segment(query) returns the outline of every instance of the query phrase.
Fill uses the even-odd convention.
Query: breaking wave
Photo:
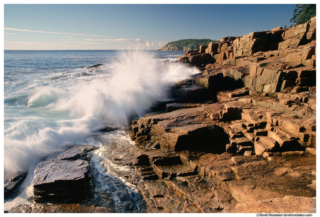
[[[94,76],[74,77],[63,78],[60,83],[58,78],[48,85],[38,87],[25,100],[25,96],[6,99],[8,104],[21,100],[27,104],[28,115],[15,116],[19,120],[5,130],[4,146],[5,156],[4,162],[5,174],[28,170],[43,158],[69,144],[86,144],[86,140],[94,130],[107,126],[119,126],[127,124],[130,117],[134,115],[143,116],[154,102],[168,99],[168,87],[177,81],[188,78],[194,74],[199,73],[198,69],[189,67],[176,62],[158,62],[154,53],[143,51],[120,52],[100,73],[95,73]]]

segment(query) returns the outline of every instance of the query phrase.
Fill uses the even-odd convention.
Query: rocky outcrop
[[[210,54],[211,56],[210,62],[222,63],[222,64],[226,63],[236,65],[235,61],[240,58],[256,56],[258,52],[279,51],[275,53],[285,56],[288,51],[287,49],[295,49],[299,46],[304,45],[316,39],[316,18],[311,19],[313,20],[303,24],[283,30],[280,26],[269,31],[257,32],[253,32],[247,35],[240,37],[226,37],[221,39],[220,42],[213,42],[209,43],[208,47],[201,47],[200,51],[191,55],[187,53],[181,58],[190,63],[199,67],[206,65],[205,61],[201,61],[201,58],[200,54]],[[200,59],[196,61],[191,61],[193,55],[198,55],[197,59]],[[264,57],[256,57],[255,59],[259,60]],[[208,56],[202,58],[208,59]],[[188,56],[188,60],[184,58]],[[308,61],[310,65],[312,61]]]
[[[103,64],[97,64],[93,65],[85,68],[89,69],[96,68],[103,66]]]
[[[178,101],[167,103],[167,113],[149,115],[132,122],[131,138],[136,142],[133,164],[142,181],[137,185],[146,202],[149,212],[210,212],[214,213],[225,212],[259,212],[267,213],[280,212],[316,212],[315,200],[316,190],[315,169],[316,132],[315,51],[315,18],[309,22],[289,29],[276,28],[263,32],[254,32],[242,37],[226,37],[217,42],[213,42],[206,46],[201,46],[198,51],[187,52],[180,60],[184,62],[199,66],[203,73],[185,81],[177,82],[172,89],[172,96]]]
[[[304,176],[315,171],[315,156],[308,151],[315,149],[315,111],[301,112],[313,105],[301,104],[301,100],[309,96],[308,93],[289,94],[281,93],[279,97],[297,102],[296,116],[286,100],[277,99],[241,88],[231,91],[224,91],[218,92],[218,98],[221,102],[186,108],[177,109],[168,113],[150,116],[132,122],[132,137],[137,143],[133,164],[144,181],[139,183],[138,187],[148,206],[148,212],[253,212],[253,208],[247,208],[251,203],[253,207],[263,203],[263,207],[254,212],[266,212],[273,207],[275,203],[265,204],[265,200],[285,200],[289,198],[294,201],[307,199],[315,196],[315,191],[312,185],[315,176]],[[295,208],[296,212],[311,211],[315,210],[314,202],[310,202],[305,209]],[[290,202],[284,202],[283,210],[290,210]],[[274,212],[281,211],[281,208],[275,208]],[[193,190],[193,186],[204,186]],[[298,189],[297,185],[304,187]]]
[[[44,203],[42,202],[61,203],[80,202],[87,198],[90,193],[90,179],[88,158],[86,153],[96,148],[93,146],[75,146],[56,156],[51,157],[46,160],[39,163],[34,172],[33,184],[34,194],[34,201]]]
[[[10,197],[11,195],[15,193],[16,189],[17,190],[24,180],[27,174],[28,173],[17,173],[19,174],[12,175],[5,177],[4,178],[4,195],[5,199]]]

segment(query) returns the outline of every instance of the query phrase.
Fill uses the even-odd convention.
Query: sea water
[[[115,141],[121,146],[125,147],[133,144],[126,133],[122,130],[110,133],[105,133],[97,136],[97,131],[105,126],[114,127],[127,126],[131,117],[142,117],[155,102],[169,99],[168,88],[177,81],[189,78],[193,74],[200,73],[196,68],[192,68],[177,62],[175,57],[183,55],[185,52],[141,51],[137,50],[125,51],[106,50],[82,51],[4,51],[4,172],[6,176],[20,172],[28,172],[28,176],[22,186],[23,191],[15,203],[6,202],[6,209],[15,205],[21,200],[27,199],[28,191],[32,191],[31,184],[34,169],[39,162],[52,154],[63,150],[66,145],[95,145],[100,148],[96,151],[96,159],[103,147]],[[90,68],[94,64],[103,64],[103,66]],[[116,174],[109,174],[111,178]],[[110,171],[102,171],[106,174]]]

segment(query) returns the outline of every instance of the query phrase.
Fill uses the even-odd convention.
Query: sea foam
[[[59,83],[56,78],[54,83],[45,86],[39,87],[29,96],[27,104],[33,113],[33,123],[22,118],[22,124],[10,127],[10,131],[5,131],[4,146],[5,155],[4,164],[5,174],[28,170],[47,156],[60,149],[65,145],[74,144],[87,144],[86,140],[94,130],[106,126],[120,126],[128,124],[129,117],[144,115],[153,103],[164,100],[168,98],[168,87],[177,81],[188,78],[194,74],[199,73],[198,69],[189,67],[177,62],[159,62],[153,53],[144,51],[127,51],[118,53],[117,58],[107,64],[109,65],[92,76],[76,77],[70,76]]]

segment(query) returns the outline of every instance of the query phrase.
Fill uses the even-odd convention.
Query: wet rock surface
[[[35,170],[35,174],[32,182],[33,186],[33,203],[22,204],[5,211],[11,213],[109,213],[128,213],[145,212],[146,207],[142,197],[128,181],[136,184],[140,180],[136,177],[133,169],[128,168],[132,163],[132,145],[117,145],[110,141],[106,145],[99,148],[92,146],[73,146],[61,153],[55,154],[40,162]],[[124,133],[114,131],[109,133],[117,135]]]
[[[34,172],[33,184],[34,192],[34,202],[64,202],[68,203],[81,201],[87,198],[90,193],[90,181],[91,177],[89,173],[89,166],[87,152],[91,151],[96,148],[93,146],[75,146],[56,156],[51,157],[44,161],[38,164]]]
[[[15,192],[24,180],[27,174],[28,173],[19,173],[17,174],[8,176],[4,178],[4,195],[5,199],[10,197],[11,195],[15,193]]]

